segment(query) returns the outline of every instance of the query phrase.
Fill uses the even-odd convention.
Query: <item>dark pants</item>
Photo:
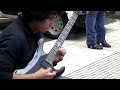
[[[87,43],[90,44],[96,44],[98,42],[105,41],[105,35],[106,31],[104,26],[105,18],[105,11],[89,11],[87,15],[86,16],[86,31]]]

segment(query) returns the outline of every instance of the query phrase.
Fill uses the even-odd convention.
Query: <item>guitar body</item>
[[[42,56],[41,56],[37,63],[35,64],[37,65],[33,65],[35,66],[31,68],[26,74],[29,74],[34,73],[40,69],[41,68],[45,69],[50,68],[52,68],[52,71],[56,71],[56,76],[53,78],[55,79],[59,78],[63,73],[65,71],[65,67],[64,66],[62,67],[58,70],[54,69],[53,65],[45,61],[45,60],[48,55],[47,54]]]
[[[42,69],[41,63],[42,65],[42,62],[46,59],[47,55],[47,54],[44,55],[40,57],[40,58],[34,66],[27,72],[25,73],[27,74],[34,73],[40,69],[41,67]],[[50,64],[49,66],[51,67]],[[43,68],[44,68],[45,67],[43,67]]]

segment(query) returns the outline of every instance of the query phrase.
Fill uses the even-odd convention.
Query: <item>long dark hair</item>
[[[40,11],[33,10],[29,11],[21,11],[20,17],[21,15],[23,19],[24,18],[25,21],[29,22],[33,20],[34,19],[40,21],[42,21],[46,19],[51,15],[60,15],[65,11]]]

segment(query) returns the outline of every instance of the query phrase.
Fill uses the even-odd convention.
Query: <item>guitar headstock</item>
[[[84,11],[72,11],[78,15],[82,15],[88,13]]]

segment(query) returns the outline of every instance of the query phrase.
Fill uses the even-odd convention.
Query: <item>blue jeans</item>
[[[96,44],[98,42],[105,41],[105,35],[106,31],[104,26],[105,18],[105,11],[89,11],[87,15],[86,16],[86,30],[87,44]]]
[[[73,78],[69,78],[64,76],[61,76],[57,79],[71,79]]]

